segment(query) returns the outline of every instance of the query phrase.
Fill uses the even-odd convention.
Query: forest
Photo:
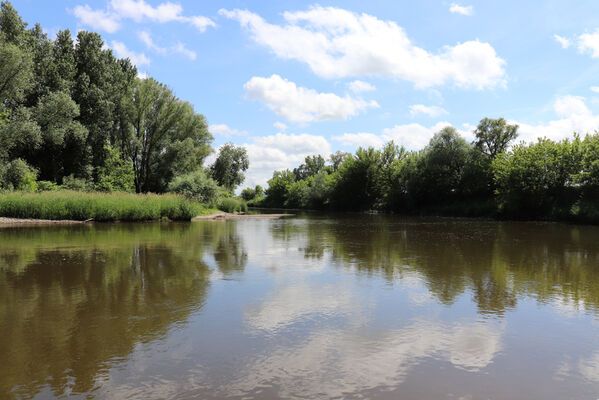
[[[268,187],[264,192],[261,187],[244,189],[242,195],[250,204],[268,207],[350,211],[368,211],[375,210],[417,215],[440,215],[526,219],[551,219],[599,222],[599,134],[588,134],[583,138],[578,134],[558,142],[543,138],[534,143],[517,142],[518,126],[508,124],[503,118],[495,119],[483,118],[474,131],[475,140],[470,143],[460,136],[456,129],[449,126],[436,133],[425,148],[418,151],[408,151],[392,142],[387,143],[382,149],[360,148],[353,154],[337,152],[325,159],[322,155],[305,157],[305,162],[292,170],[276,171],[268,182]]]
[[[213,151],[211,144],[213,139],[204,116],[196,112],[191,104],[178,98],[169,87],[151,78],[139,78],[136,67],[127,59],[117,59],[97,32],[79,31],[74,39],[69,30],[61,30],[51,40],[39,24],[29,28],[9,2],[2,1],[0,13],[0,192],[16,191],[35,192],[65,189],[81,191],[156,193],[175,192],[203,203],[214,203],[222,198],[231,197],[235,187],[242,182],[249,163],[245,149],[229,144],[222,146],[213,165],[204,166],[205,159]]]

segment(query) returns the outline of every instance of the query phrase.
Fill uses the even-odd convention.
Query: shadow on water
[[[0,350],[4,364],[11,365],[10,369],[0,367],[0,393],[12,393],[21,398],[32,398],[44,387],[49,387],[54,395],[90,392],[97,388],[97,379],[116,362],[127,357],[138,344],[162,338],[179,325],[185,324],[190,314],[201,310],[210,286],[211,269],[204,256],[214,254],[218,270],[223,274],[243,272],[247,257],[233,224],[99,224],[91,226],[71,226],[32,228],[8,228],[0,230]]]

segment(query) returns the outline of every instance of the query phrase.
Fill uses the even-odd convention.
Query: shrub
[[[12,190],[18,190],[32,192],[37,190],[37,184],[36,179],[37,175],[37,171],[26,163],[23,159],[18,158],[10,162],[3,168],[2,185],[5,189]]]
[[[39,192],[48,191],[52,191],[59,190],[60,188],[56,183],[49,181],[38,181],[37,184],[37,189]]]
[[[77,178],[72,174],[63,178],[62,188],[67,190],[80,191],[87,191],[91,190],[91,186],[86,180],[82,178]]]
[[[130,162],[124,159],[119,151],[109,146],[105,146],[105,150],[107,154],[103,167],[98,168],[98,181],[96,185],[97,190],[110,192],[115,191],[133,192],[135,188],[134,181],[134,172],[133,167]]]
[[[232,198],[226,198],[219,201],[218,208],[222,211],[230,213],[238,212],[242,211],[243,212],[247,212],[248,208],[247,207],[247,203],[244,201]]]
[[[204,203],[215,203],[219,194],[219,188],[216,182],[207,176],[204,171],[198,169],[197,171],[176,177],[168,186],[168,191],[175,193],[180,194],[188,198]]]

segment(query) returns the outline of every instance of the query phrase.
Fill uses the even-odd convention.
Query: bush
[[[3,168],[1,180],[2,180],[2,187],[8,190],[18,190],[22,191],[33,192],[37,190],[37,184],[36,179],[37,175],[37,171],[26,163],[23,159],[18,158],[10,162]]]
[[[219,196],[219,188],[216,182],[207,176],[203,170],[197,170],[197,171],[174,178],[168,187],[169,192],[180,194],[186,197],[203,203],[207,203],[211,204],[215,202]]]
[[[119,151],[109,146],[105,146],[105,149],[107,156],[102,167],[98,168],[98,181],[96,185],[97,190],[110,192],[115,191],[120,191],[131,192],[135,190],[134,179],[134,171],[130,161],[125,160]]]
[[[82,178],[77,178],[72,174],[63,178],[62,188],[67,190],[80,191],[91,191],[91,186],[86,180]]]
[[[48,191],[55,191],[60,189],[60,188],[56,183],[49,181],[38,181],[37,184],[37,189],[39,192]]]
[[[220,201],[218,205],[218,209],[222,211],[230,213],[239,212],[247,212],[248,210],[247,203],[244,201],[232,198],[225,198]]]

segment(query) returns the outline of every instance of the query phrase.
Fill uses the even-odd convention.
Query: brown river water
[[[33,399],[71,398],[92,399],[462,399],[599,399],[599,227],[544,223],[525,223],[367,215],[306,215],[280,220],[203,221],[188,223],[100,224],[65,226],[8,227],[0,228],[0,398]]]

